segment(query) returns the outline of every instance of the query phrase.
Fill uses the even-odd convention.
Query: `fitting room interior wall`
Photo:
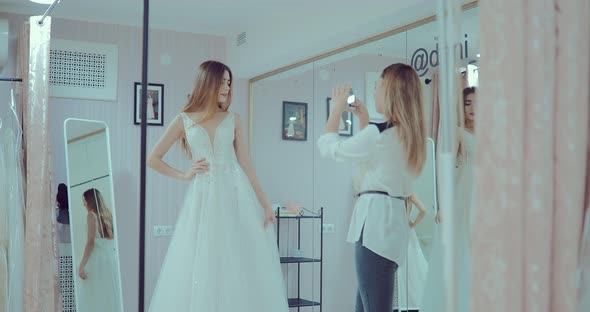
[[[83,22],[58,19],[52,22],[52,38],[114,44],[118,46],[119,67],[118,74],[118,96],[116,102],[50,98],[50,118],[52,135],[52,156],[55,186],[66,180],[63,134],[63,121],[70,117],[105,121],[110,128],[114,187],[118,224],[123,294],[125,311],[137,311],[138,284],[139,218],[139,195],[140,127],[133,124],[134,82],[141,82],[141,28]],[[150,56],[149,80],[153,83],[164,83],[165,127],[148,126],[148,153],[155,144],[171,121],[184,105],[192,86],[198,65],[208,59],[225,60],[225,39],[221,37],[164,31],[150,31]],[[186,184],[159,175],[148,169],[147,210],[146,298],[150,296],[153,280],[158,272],[169,241],[169,237],[159,238],[152,237],[151,224],[174,224],[178,209],[183,198]],[[9,54],[10,61],[1,76],[15,76],[16,50],[16,36],[26,18],[24,15],[0,14],[0,18],[9,18],[11,36]],[[235,81],[234,86],[235,93],[232,109],[247,119],[247,81]],[[184,169],[188,164],[175,145],[166,159],[180,169]],[[4,105],[8,99],[10,87],[9,83],[1,83],[0,95]],[[172,62],[166,66],[159,64],[160,56],[164,53],[171,55]],[[8,106],[0,105],[3,113]]]
[[[365,102],[365,72],[378,72],[388,65],[402,60],[391,57],[372,55],[358,55],[348,59],[323,66],[309,66],[308,70],[284,79],[275,80],[271,77],[254,84],[253,137],[252,151],[254,163],[262,185],[271,203],[285,204],[290,201],[298,202],[308,209],[317,210],[321,207],[325,208],[325,223],[335,224],[335,234],[324,234],[324,277],[323,298],[325,311],[348,311],[354,304],[356,296],[356,277],[354,269],[354,255],[352,245],[346,242],[346,236],[353,208],[352,165],[321,159],[316,147],[317,140],[324,130],[327,119],[327,109],[326,98],[331,96],[331,89],[338,82],[351,82],[356,96]],[[307,141],[302,142],[281,140],[282,101],[308,102],[308,115],[309,125]],[[311,294],[311,282],[313,271],[305,267],[302,271],[302,297],[307,298],[319,298]],[[305,230],[302,234],[302,241],[311,240],[313,234]],[[323,80],[319,73],[324,69],[330,72],[328,79]],[[359,132],[358,123],[355,119],[354,133]],[[320,274],[316,268],[315,275]]]

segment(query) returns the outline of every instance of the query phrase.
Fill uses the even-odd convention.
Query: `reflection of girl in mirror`
[[[458,312],[468,312],[469,308],[471,270],[470,237],[472,213],[473,171],[473,164],[475,153],[475,142],[474,127],[476,99],[476,88],[468,87],[463,90],[463,114],[459,114],[459,117],[463,116],[463,121],[460,125],[457,139],[458,143],[454,176],[454,204],[452,208],[458,222],[454,222],[453,229],[456,239],[453,243],[456,249],[455,256],[456,267],[460,268],[455,274]],[[443,274],[443,248],[440,227],[445,225],[444,218],[444,211],[438,209],[435,221],[439,224],[436,229],[430,253],[428,273],[423,294],[423,300],[420,307],[422,312],[446,312],[446,301],[441,290],[445,284]]]
[[[386,122],[378,124],[370,124],[367,109],[357,98],[353,107],[349,108],[347,102],[351,85],[336,87],[332,93],[333,108],[330,114],[326,128],[326,133],[319,138],[318,145],[322,155],[339,161],[349,161],[358,164],[361,169],[357,177],[359,190],[348,235],[348,241],[355,244],[355,252],[358,289],[356,311],[371,312],[393,311],[393,292],[394,276],[399,265],[403,265],[406,259],[410,229],[405,207],[405,199],[412,194],[414,181],[420,175],[426,160],[427,142],[423,106],[421,81],[412,67],[404,64],[394,64],[384,69],[377,83],[374,96],[377,111],[386,117]],[[338,130],[341,114],[349,110],[357,116],[362,130],[351,138],[342,140],[338,134]]]
[[[456,176],[464,176],[466,166],[471,165],[474,157],[475,139],[475,125],[476,87],[469,87],[464,89],[463,90],[463,114],[459,114],[459,116],[463,116],[463,124],[459,123],[461,127],[459,128],[458,143],[459,141],[458,147],[456,165]],[[435,221],[439,224],[442,220],[442,214],[440,210],[438,210]]]
[[[465,124],[464,125],[465,130],[472,134],[474,134],[475,129],[474,124],[475,118],[476,96],[476,91],[475,87],[468,87],[463,90],[464,117]]]
[[[114,240],[114,230],[113,217],[101,193],[96,188],[91,188],[84,192],[82,198],[83,204],[87,211],[87,238],[83,257],[79,267],[78,274],[80,278],[85,281],[79,286],[80,292],[78,303],[80,310],[87,311],[120,311],[118,298],[119,290],[119,281],[117,271],[117,264]]]
[[[232,73],[226,65],[215,61],[207,61],[201,65],[188,103],[172,122],[149,156],[148,165],[163,175],[190,181],[184,202],[179,212],[178,220],[151,301],[149,312],[186,311],[288,312],[288,304],[274,231],[270,224],[276,221],[272,208],[263,192],[249,159],[242,122],[238,115],[228,111],[232,96]],[[177,140],[193,162],[187,173],[177,170],[162,160],[164,156]]]

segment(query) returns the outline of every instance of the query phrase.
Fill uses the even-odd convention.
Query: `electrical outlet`
[[[161,237],[163,231],[161,226],[154,226],[153,228],[153,232],[155,237]]]
[[[163,228],[165,236],[172,236],[173,232],[173,227],[171,226],[164,226]]]
[[[335,225],[333,224],[322,224],[322,232],[325,234],[331,234],[335,233]]]

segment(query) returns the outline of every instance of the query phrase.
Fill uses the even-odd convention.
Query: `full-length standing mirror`
[[[69,118],[64,123],[64,133],[69,205],[70,230],[71,234],[74,284],[75,284],[76,311],[84,312],[103,311],[122,312],[123,308],[118,247],[118,233],[116,225],[116,208],[113,194],[114,190],[111,165],[109,134],[107,125],[100,121],[76,119]]]

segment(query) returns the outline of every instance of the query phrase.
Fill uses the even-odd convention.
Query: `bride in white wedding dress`
[[[471,212],[473,185],[473,163],[475,156],[475,141],[474,128],[476,99],[475,95],[476,89],[472,87],[463,90],[464,118],[464,124],[465,128],[460,130],[459,141],[459,146],[455,171],[454,184],[454,198],[455,206],[453,207],[457,222],[454,225],[453,230],[456,238],[454,242],[455,246],[456,280],[456,286],[455,290],[457,311],[451,312],[469,312],[471,296],[471,262],[470,235],[473,216]],[[442,262],[443,250],[441,235],[441,226],[445,226],[444,220],[441,220],[441,211],[439,210],[436,217],[437,226],[428,261],[429,267],[420,310],[422,312],[448,312],[445,307],[446,303],[444,292],[443,266]]]
[[[225,65],[214,60],[201,64],[192,94],[182,113],[175,118],[149,156],[148,165],[155,170],[168,176],[191,181],[175,229],[149,308],[150,312],[186,311],[228,312],[232,311],[253,312],[288,312],[288,304],[274,230],[271,224],[277,220],[260,186],[247,154],[242,124],[238,116],[227,111],[231,101],[231,70]],[[198,159],[186,174],[169,166],[161,159],[178,139],[191,159]]]

